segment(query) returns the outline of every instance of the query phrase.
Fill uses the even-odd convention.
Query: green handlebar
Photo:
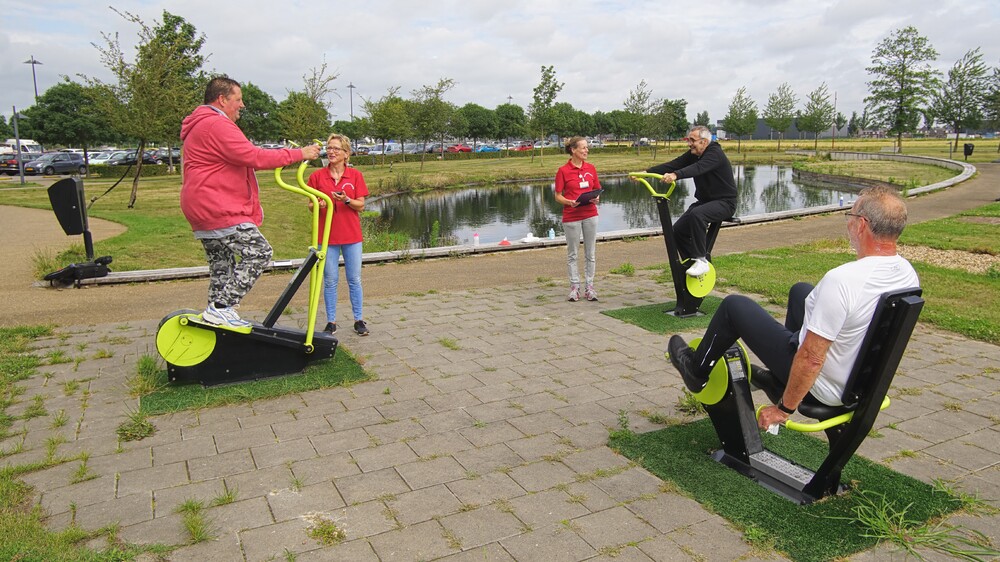
[[[669,198],[676,186],[676,182],[671,182],[671,183],[666,193],[657,193],[646,179],[648,178],[662,181],[663,175],[654,173],[640,172],[632,172],[628,174],[630,178],[635,180],[644,185],[653,197],[668,199]]]

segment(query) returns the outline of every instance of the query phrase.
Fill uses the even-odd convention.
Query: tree
[[[436,85],[424,85],[421,89],[412,91],[418,110],[411,115],[411,123],[416,137],[423,141],[425,147],[428,140],[440,135],[442,141],[450,120],[450,114],[453,110],[453,106],[442,99],[444,94],[455,86],[454,80],[442,77]],[[421,157],[421,169],[423,169],[424,157]]]
[[[778,150],[780,151],[784,133],[791,125],[795,116],[795,107],[798,102],[798,98],[787,83],[782,83],[775,92],[769,95],[767,105],[763,113],[763,117],[766,124],[774,131],[778,133]]]
[[[451,137],[458,139],[464,139],[468,136],[469,130],[469,124],[464,114],[459,111],[459,108],[453,104],[449,103],[450,110],[448,123],[446,131]]]
[[[938,54],[925,37],[920,36],[916,28],[909,26],[895,31],[880,43],[873,53],[871,66],[865,68],[873,78],[868,84],[870,94],[864,100],[874,120],[886,127],[889,134],[896,136],[897,150],[902,153],[902,134],[914,132],[919,122],[921,108],[926,105],[938,82],[939,73],[928,64],[937,58]]]
[[[537,133],[539,137],[544,140],[547,131],[552,131],[551,119],[552,120],[551,112],[554,101],[564,84],[556,81],[554,66],[541,66],[541,78],[539,84],[533,89],[533,100],[528,108],[530,128]],[[540,156],[544,153],[542,148]]]
[[[652,133],[658,138],[664,138],[668,140],[668,147],[670,138],[679,138],[688,132],[688,123],[686,117],[686,100],[682,99],[674,100],[663,99],[657,101],[654,105],[654,111],[651,117]],[[654,144],[652,157],[656,159],[656,145]]]
[[[517,105],[508,103],[497,106],[494,111],[497,122],[497,135],[508,143],[511,138],[521,137],[525,134],[527,120],[523,109]]]
[[[95,45],[100,54],[102,63],[111,71],[116,81],[111,84],[85,77],[96,105],[113,127],[122,137],[139,140],[138,152],[142,153],[148,140],[172,141],[179,138],[179,128],[184,115],[199,103],[201,76],[194,76],[205,60],[199,53],[205,38],[181,18],[164,11],[164,22],[151,28],[137,16],[128,12],[121,12],[113,9],[118,15],[139,27],[135,61],[126,60],[118,35],[103,34],[104,46]],[[139,158],[128,206],[135,207],[142,162]]]
[[[613,134],[615,127],[610,114],[600,111],[595,111],[592,118],[595,134],[600,135],[608,135]]]
[[[710,119],[707,110],[702,112],[697,113],[696,117],[694,121],[694,125],[699,126],[703,126],[710,127]]]
[[[468,134],[473,140],[473,148],[474,150],[479,139],[496,137],[497,131],[497,119],[494,112],[482,106],[472,103],[468,103],[459,110],[463,114],[468,125]]]
[[[402,141],[413,136],[413,130],[406,104],[403,99],[398,96],[399,87],[388,88],[386,95],[375,101],[368,99],[363,100],[362,106],[368,116],[371,126],[370,133],[377,139],[383,141],[383,147],[385,142],[394,139]]]
[[[730,105],[727,115],[723,121],[725,130],[729,133],[736,134],[738,142],[738,153],[741,148],[741,144],[740,140],[743,135],[751,135],[755,131],[758,117],[757,107],[755,102],[747,96],[745,87],[741,87],[737,92]]]
[[[651,119],[654,109],[654,103],[651,98],[652,93],[644,79],[631,91],[623,104],[627,119],[624,125],[634,140],[637,154],[640,150],[640,138],[649,135],[653,125]]]
[[[115,139],[115,135],[103,113],[97,109],[93,98],[81,84],[67,80],[52,86],[41,96],[36,104],[23,112],[28,117],[27,121],[33,124],[33,133],[36,139],[47,145],[52,144],[84,148],[85,155],[88,148],[99,142],[107,142]]]
[[[852,111],[852,114],[848,122],[848,135],[852,137],[856,137],[859,132],[859,117],[856,111]]]
[[[329,115],[326,107],[316,101],[305,92],[299,91],[297,92],[289,92],[287,98],[278,104],[277,113],[280,133],[283,138],[293,141],[301,145],[308,144],[321,137],[325,139],[330,127]]]
[[[336,120],[332,125],[332,131],[345,135],[354,141],[356,141],[365,135],[363,127],[365,120],[357,121],[359,120]]]
[[[988,92],[984,101],[983,113],[993,127],[1000,128],[1000,67],[994,68]],[[998,145],[998,153],[1000,153],[1000,145]]]
[[[809,94],[804,110],[798,116],[798,130],[806,132],[810,132],[815,135],[814,150],[818,148],[818,134],[830,127],[834,119],[834,108],[831,102],[827,86],[824,82],[815,90]]]
[[[274,98],[251,82],[246,82],[241,89],[245,107],[241,114],[237,124],[248,138],[257,142],[278,140],[281,136],[278,115],[278,103]]]
[[[947,73],[947,79],[933,95],[932,109],[935,119],[952,127],[955,133],[954,150],[958,149],[959,134],[964,129],[977,127],[982,120],[984,106],[989,92],[990,78],[979,48],[968,51]]]
[[[13,138],[14,134],[12,125],[8,120],[1,117],[0,115],[0,139]]]
[[[330,102],[325,98],[331,93],[336,93],[335,88],[330,88],[330,83],[337,79],[339,75],[335,74],[327,75],[327,63],[324,54],[322,65],[310,69],[310,75],[303,75],[304,87],[304,93],[310,98],[328,110],[330,106]]]

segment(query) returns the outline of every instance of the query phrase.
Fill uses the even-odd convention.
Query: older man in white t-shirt
[[[823,404],[840,405],[843,390],[858,354],[880,296],[885,292],[919,286],[917,274],[909,262],[897,254],[896,242],[906,223],[906,205],[898,194],[887,186],[864,189],[850,211],[846,212],[848,237],[858,259],[827,272],[815,287],[805,283],[796,284],[789,292],[787,315],[783,325],[772,318],[768,312],[747,297],[736,295],[726,297],[715,314],[698,348],[694,351],[677,335],[671,337],[668,346],[671,361],[681,374],[687,387],[694,392],[700,391],[707,382],[709,373],[725,351],[739,339],[762,361],[784,390],[777,404],[763,409],[758,419],[761,428],[785,422],[808,394]]]

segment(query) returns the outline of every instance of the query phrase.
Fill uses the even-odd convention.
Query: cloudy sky
[[[633,0],[577,1],[517,0],[352,1],[248,0],[220,2],[197,0],[122,0],[111,3],[153,25],[165,9],[188,20],[206,37],[207,68],[256,84],[280,101],[289,90],[301,90],[304,75],[324,62],[338,75],[330,101],[334,119],[349,119],[352,98],[347,84],[354,84],[353,109],[360,116],[361,97],[377,99],[396,86],[403,95],[447,77],[457,83],[445,98],[459,106],[472,101],[490,109],[509,100],[526,108],[544,65],[552,65],[564,87],[557,99],[587,112],[619,110],[631,90],[645,79],[655,98],[687,99],[689,120],[706,109],[713,122],[723,117],[736,90],[744,85],[761,110],[781,82],[788,82],[801,100],[824,81],[837,96],[837,109],[847,115],[862,109],[872,49],[894,30],[913,24],[940,53],[936,66],[945,71],[969,49],[980,47],[989,66],[1000,66],[1000,3],[996,0],[725,0],[674,2]],[[119,34],[123,45],[132,47],[138,29],[100,2],[52,0],[0,0],[0,114],[9,119],[12,106],[24,107],[33,103],[32,66],[22,62],[33,56],[44,64],[35,67],[40,94],[67,75],[79,81],[78,74],[109,80],[94,43],[103,44],[102,34]]]

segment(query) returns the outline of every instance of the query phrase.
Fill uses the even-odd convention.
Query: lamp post
[[[26,64],[30,64],[32,67],[32,71],[34,90],[34,95],[36,103],[38,98],[37,82],[35,70],[35,66],[43,64],[43,63],[34,58],[32,54],[29,59],[23,62]]]
[[[348,84],[348,88],[350,91],[350,109],[351,121],[353,122],[354,117],[353,114],[353,91],[356,87],[354,86],[352,82]]]
[[[24,163],[22,157],[21,145],[18,125],[19,119],[24,117],[20,115],[16,109],[16,106],[12,106],[13,113],[12,118],[12,123],[14,131],[16,148],[15,156],[17,162],[21,185],[25,185],[24,170]]]

